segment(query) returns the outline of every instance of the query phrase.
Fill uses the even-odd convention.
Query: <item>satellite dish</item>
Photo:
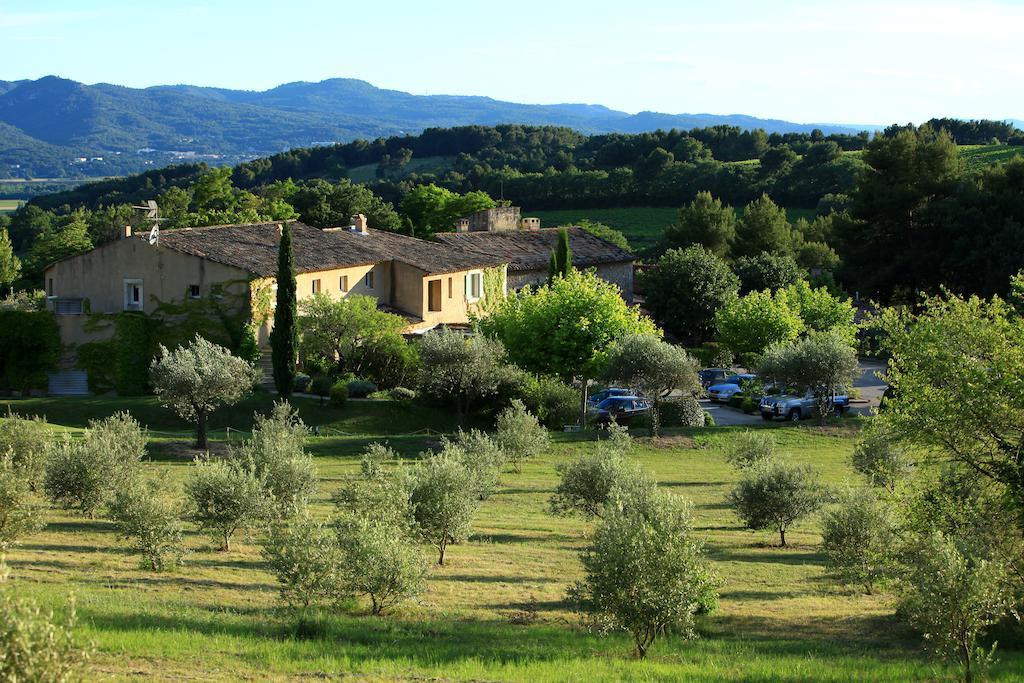
[[[151,230],[149,234],[148,241],[150,245],[154,245],[158,242],[159,236],[159,229],[157,225],[154,225]]]

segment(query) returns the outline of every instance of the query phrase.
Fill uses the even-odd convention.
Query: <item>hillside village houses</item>
[[[546,280],[549,255],[557,237],[557,230],[541,230],[537,219],[518,219],[518,207],[500,207],[459,222],[460,233],[439,234],[436,242],[370,228],[364,215],[353,216],[351,227],[319,229],[291,220],[299,302],[321,292],[338,298],[358,293],[375,297],[380,308],[406,317],[408,334],[422,334],[440,325],[463,326],[493,288],[491,295]],[[51,264],[43,273],[48,305],[55,315],[66,352],[59,372],[51,376],[50,393],[83,393],[88,389],[84,371],[76,368],[76,346],[110,336],[112,330],[88,324],[91,314],[136,311],[151,315],[159,306],[214,296],[239,302],[256,328],[256,341],[269,358],[269,337],[273,324],[272,310],[263,312],[259,302],[272,309],[281,222],[253,224],[224,225],[163,231],[154,243],[126,228],[123,238]],[[571,228],[570,239],[574,266],[596,268],[598,275],[618,284],[628,302],[632,298],[632,255],[578,228]],[[514,223],[506,209],[514,209]]]

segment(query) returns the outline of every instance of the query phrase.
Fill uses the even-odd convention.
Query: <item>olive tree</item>
[[[288,606],[299,610],[303,617],[310,606],[330,602],[335,602],[350,595],[338,543],[331,529],[311,517],[308,510],[303,509],[290,519],[281,519],[270,525],[267,533],[262,540],[262,555],[279,584],[281,596]]]
[[[817,472],[807,465],[796,465],[780,460],[770,460],[746,469],[736,487],[730,492],[728,501],[748,529],[755,530],[775,530],[779,532],[781,546],[786,546],[786,531],[797,522],[820,509],[825,499],[824,491],[819,483]]]
[[[183,553],[183,525],[181,519],[182,512],[180,502],[155,479],[148,482],[135,482],[116,491],[108,505],[108,512],[117,527],[121,537],[132,541],[132,551],[141,556],[141,565],[143,569],[159,572],[175,567],[181,560]]]
[[[627,459],[633,448],[632,440],[624,428],[612,425],[609,431],[609,438],[599,442],[594,450],[566,463],[560,463],[555,467],[560,479],[549,501],[549,510],[557,515],[581,514],[587,518],[602,517],[609,502],[617,489],[630,490],[654,485],[653,481],[643,473],[638,464]]]
[[[543,454],[550,446],[550,435],[535,416],[528,411],[521,400],[515,399],[498,416],[496,423],[495,441],[517,473],[521,473],[523,463],[532,458]]]
[[[988,650],[978,645],[978,640],[989,628],[1010,612],[1014,599],[1007,577],[1009,568],[1001,562],[972,556],[963,552],[953,540],[937,532],[919,538],[907,548],[899,584],[899,612],[907,617],[911,625],[923,634],[928,645],[937,656],[957,663],[961,668],[963,681],[970,682],[991,663],[995,646]]]
[[[419,384],[422,394],[440,401],[454,401],[460,423],[469,413],[476,401],[496,393],[499,389],[507,372],[505,365],[505,350],[500,342],[478,335],[469,336],[445,329],[425,335],[419,348],[422,365]]]
[[[59,619],[51,612],[45,612],[32,600],[18,597],[9,585],[9,572],[5,564],[0,563],[0,681],[35,681],[51,683],[69,683],[80,679],[81,670],[92,654],[92,647],[81,644],[74,633],[77,623],[77,617],[73,601],[69,606],[66,617]]]
[[[474,491],[479,500],[486,500],[491,496],[498,485],[502,470],[508,460],[508,456],[491,436],[479,430],[474,429],[467,432],[460,429],[453,440],[442,436],[442,449],[440,453],[461,463],[472,474]]]
[[[581,555],[585,577],[570,589],[569,599],[604,631],[623,630],[632,635],[637,655],[643,658],[658,636],[670,631],[686,637],[694,637],[694,616],[715,606],[717,583],[704,556],[703,544],[692,536],[691,507],[671,494],[659,493],[652,497],[653,504],[638,506],[627,504],[611,507],[596,529],[589,545]]]
[[[265,482],[268,492],[272,497],[278,514],[287,515],[304,506],[315,492],[318,484],[317,470],[312,458],[305,450],[305,440],[310,431],[298,416],[297,411],[285,401],[277,401],[268,417],[257,413],[251,436],[232,452],[233,457],[253,470],[254,474]]]
[[[114,492],[132,484],[141,471],[141,460],[145,452],[146,436],[139,424],[125,411],[99,421],[91,421],[83,436],[77,439],[66,436],[52,445],[47,461],[44,488],[50,500],[67,508],[75,508],[91,517],[106,503]]]
[[[43,417],[22,417],[11,414],[4,418],[0,418],[0,454],[10,453],[11,465],[20,472],[31,489],[36,492],[41,486],[45,475],[46,455],[54,434]]]
[[[610,381],[621,383],[650,398],[652,402],[651,417],[651,432],[656,436],[659,432],[661,402],[675,389],[691,394],[700,390],[700,383],[697,373],[698,363],[680,347],[670,344],[653,334],[631,334],[618,339],[609,351],[604,373]]]
[[[819,421],[823,423],[834,410],[834,395],[849,388],[859,373],[859,366],[856,352],[842,332],[831,331],[811,335],[790,343],[776,343],[767,348],[758,361],[758,370],[761,376],[793,388],[810,391],[814,398]]]
[[[429,564],[415,543],[408,524],[399,523],[385,515],[374,516],[356,515],[341,515],[335,521],[338,543],[349,589],[357,595],[365,595],[371,601],[371,610],[374,615],[380,615],[386,610],[414,597],[423,591]]]
[[[196,421],[196,448],[207,448],[207,421],[210,413],[219,407],[235,403],[248,393],[261,378],[260,372],[246,360],[232,355],[228,350],[197,335],[190,344],[170,351],[161,344],[159,355],[151,364],[150,377],[154,392],[163,404],[173,410],[183,419]]]
[[[14,545],[23,537],[42,528],[43,524],[42,514],[43,508],[30,488],[29,483],[23,475],[22,471],[15,466],[10,451],[0,454],[0,553],[4,553]]]
[[[268,497],[265,477],[261,477],[238,461],[213,460],[205,458],[196,460],[192,468],[191,478],[186,482],[186,492],[189,503],[188,517],[203,530],[211,532],[220,543],[220,551],[230,551],[230,541],[235,532],[252,527],[266,519],[273,505],[273,500]]]
[[[848,491],[840,496],[835,506],[825,511],[822,518],[822,548],[826,557],[826,566],[846,584],[861,586],[867,594],[872,593],[874,587],[886,574],[886,568],[894,540],[894,522],[886,508],[871,489]]]
[[[904,447],[890,434],[880,427],[878,422],[875,422],[861,433],[851,455],[852,466],[866,477],[871,485],[881,487],[892,491],[898,483],[908,477],[913,467],[913,460]]]
[[[458,543],[467,537],[479,503],[476,479],[473,474],[463,463],[447,454],[441,454],[428,458],[419,464],[414,475],[409,494],[409,501],[415,532],[421,540],[438,548],[438,564],[443,565],[447,546],[451,543]]]

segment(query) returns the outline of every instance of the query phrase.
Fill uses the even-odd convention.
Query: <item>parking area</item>
[[[869,415],[878,408],[881,399],[887,386],[878,376],[885,368],[885,363],[873,360],[860,360],[860,374],[854,382],[854,386],[859,392],[859,399],[851,400],[850,413],[860,415]],[[705,398],[701,403],[702,407],[710,413],[714,419],[716,425],[727,426],[760,424],[762,420],[759,414],[746,414],[726,405],[712,402]]]

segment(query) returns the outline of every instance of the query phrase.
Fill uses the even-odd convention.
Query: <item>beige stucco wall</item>
[[[243,270],[151,245],[142,239],[130,238],[109,243],[91,251],[56,263],[47,268],[44,275],[44,286],[49,296],[52,279],[52,296],[60,298],[80,298],[86,301],[85,310],[94,313],[118,313],[124,311],[125,279],[142,280],[142,303],[145,314],[151,314],[161,302],[182,301],[187,297],[190,285],[200,285],[200,296],[209,296],[213,284],[225,285],[232,292],[241,293],[248,290],[248,276]],[[84,328],[87,315],[56,315],[64,345],[74,345],[103,338],[108,334],[87,332]]]
[[[483,278],[483,269],[465,270],[442,274],[430,274],[404,263],[394,262],[396,279],[394,306],[423,319],[423,322],[412,326],[411,329],[428,329],[440,324],[464,324],[469,322],[469,315],[483,303],[483,299],[467,301],[465,278],[469,273],[479,272]],[[429,311],[429,284],[434,281],[441,281],[441,311]]]
[[[381,302],[390,304],[393,290],[392,263],[381,263],[296,274],[297,301],[299,302],[301,316],[301,302],[313,296],[313,281],[320,280],[320,293],[329,295],[335,299],[353,294],[372,296]],[[269,348],[269,336],[273,326],[273,318],[271,314],[271,318],[263,322],[257,332],[257,340],[261,347]],[[273,286],[275,278],[265,278],[253,283],[254,289]],[[373,272],[373,288],[368,287],[365,282],[365,276],[369,271]],[[347,275],[349,288],[347,292],[341,292],[341,279]]]

